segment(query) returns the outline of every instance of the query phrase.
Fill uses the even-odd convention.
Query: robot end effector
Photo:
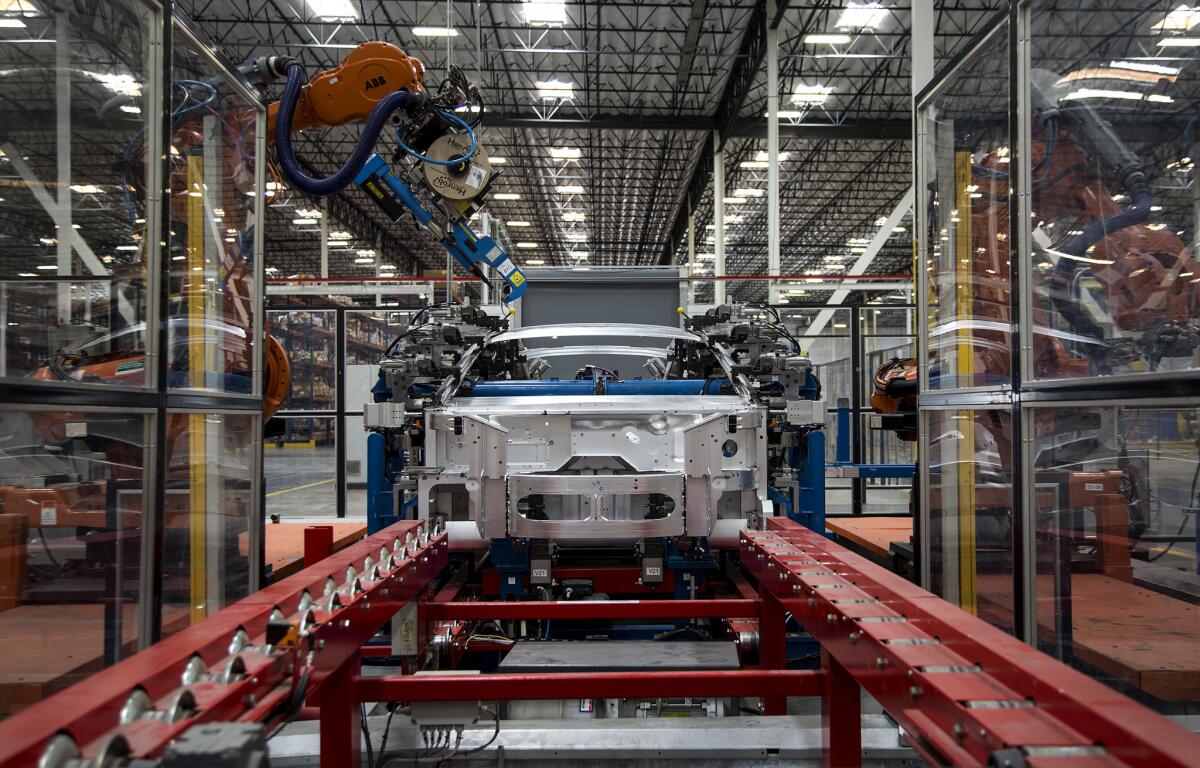
[[[498,171],[493,171],[483,148],[478,143],[474,128],[453,111],[479,100],[478,92],[457,69],[452,69],[436,94],[427,93],[423,84],[424,64],[390,43],[375,41],[359,45],[337,67],[307,79],[301,63],[289,57],[261,57],[242,64],[243,75],[266,82],[283,75],[288,79],[280,100],[269,106],[269,127],[282,173],[292,186],[314,196],[329,195],[356,182],[393,221],[411,214],[418,225],[432,233],[462,267],[485,279],[485,264],[497,272],[507,284],[506,303],[519,299],[526,286],[525,276],[490,237],[478,237],[466,223],[481,206]],[[354,149],[342,167],[324,179],[308,176],[298,160],[291,144],[292,133],[311,128],[344,125],[354,122],[365,123]],[[388,125],[397,126],[395,162],[405,168],[396,174],[375,147]]]

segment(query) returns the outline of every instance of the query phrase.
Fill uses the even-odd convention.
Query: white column
[[[724,232],[724,202],[725,186],[723,146],[719,132],[713,131],[713,158],[714,254],[714,303],[720,305],[726,301],[726,284],[722,278],[726,275]]]
[[[691,304],[695,302],[695,282],[691,278],[695,278],[696,268],[695,235],[695,219],[694,212],[690,200],[687,201],[688,207],[687,230],[687,245],[688,267],[687,273],[689,278],[685,294],[687,303]]]
[[[326,198],[322,198],[320,202],[321,217],[320,222],[320,278],[329,278],[329,226],[328,203]]]
[[[778,30],[773,25],[776,9],[776,0],[768,0],[767,7],[766,53],[767,63],[767,103],[768,107],[767,126],[768,157],[767,222],[768,246],[767,271],[769,275],[780,275],[780,266],[779,131]],[[768,294],[774,281],[768,280]]]
[[[71,275],[71,259],[73,235],[71,176],[71,49],[69,13],[60,11],[56,17],[56,134],[58,193],[58,209],[56,237],[57,243],[57,276],[64,277]],[[59,326],[68,326],[71,321],[71,283],[61,280],[57,285],[57,307]]]
[[[911,7],[911,36],[910,47],[911,57],[912,91],[913,99],[932,80],[934,73],[934,43],[935,13],[933,0],[913,0]]]
[[[494,237],[493,232],[493,222],[489,212],[483,210],[479,215],[479,222],[482,235],[488,237]],[[480,305],[483,306],[490,304],[490,299],[491,287],[490,280],[483,280],[480,284]]]

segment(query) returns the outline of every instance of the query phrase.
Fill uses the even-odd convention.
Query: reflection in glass
[[[924,252],[929,308],[929,388],[933,390],[1002,385],[1010,381],[1009,171],[1012,156],[1009,137],[1009,55],[1006,36],[1002,28],[923,109],[921,118],[926,135],[921,151],[921,183],[918,204],[922,206]]]
[[[267,516],[294,517],[335,516],[336,512],[336,484],[335,419],[331,417],[276,417],[282,424],[279,434],[267,440],[264,453],[264,476]]]
[[[335,406],[336,311],[332,310],[290,310],[268,312],[270,335],[279,341],[289,362],[291,374],[291,387],[282,407],[286,410],[332,410]]]
[[[1013,491],[1011,415],[1007,410],[927,411],[929,536],[931,589],[936,594],[1007,631],[1013,632],[1013,544],[1012,521]]]
[[[0,265],[0,377],[81,381],[143,387],[145,380],[115,370],[107,363],[118,360],[140,370],[144,355],[143,339],[121,333],[145,321],[148,280],[146,250],[151,150],[146,129],[157,112],[147,82],[151,74],[157,22],[155,13],[138,0],[113,0],[109,2],[61,4],[23,3],[22,25],[3,28],[0,43],[0,99],[7,105],[0,145],[0,174],[6,179],[0,197],[0,232],[5,233]],[[99,345],[94,339],[107,336],[110,341]],[[70,58],[64,67],[59,56]]]
[[[1160,24],[1176,2],[1145,2],[1124,11],[1105,11],[1122,25],[1122,35],[1086,38],[1094,17],[1090,9],[1041,9],[1036,4],[1031,12],[1031,208],[1034,341],[1033,378],[1049,379],[1197,368],[1200,343],[1200,264],[1195,260],[1196,220],[1196,117],[1189,105],[1197,94],[1194,70],[1200,61],[1198,48],[1165,45],[1173,34]]]
[[[1167,712],[1200,701],[1200,573],[1197,561],[1196,513],[1200,506],[1200,453],[1200,410],[1108,407],[1033,409],[1035,483],[1037,596],[1036,613],[1038,647]]]
[[[137,651],[144,453],[147,420],[136,412],[4,412],[0,412],[0,634],[6,649],[0,656],[0,718],[10,715]]]
[[[170,315],[183,321],[175,330],[183,350],[173,360],[172,387],[252,394],[255,351],[254,225],[258,202],[255,190],[255,140],[259,114],[256,104],[229,85],[207,58],[199,53],[183,35],[177,35],[173,52],[173,80],[170,87],[173,120],[170,144],[169,212]]]
[[[176,414],[168,416],[168,467],[164,521],[163,633],[164,637],[199,621],[248,594],[250,582],[250,525],[259,522],[253,517],[255,460],[260,428],[258,415]]]

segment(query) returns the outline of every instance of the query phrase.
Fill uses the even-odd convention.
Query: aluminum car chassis
[[[860,688],[865,688],[902,727],[909,746],[932,765],[1077,767],[1082,766],[1194,766],[1200,758],[1200,737],[786,518],[773,518],[765,531],[742,534],[740,558],[759,582],[757,599],[554,602],[453,602],[429,587],[450,560],[446,534],[431,535],[422,522],[402,521],[0,723],[0,766],[65,765],[78,754],[99,766],[121,766],[134,759],[157,759],[171,741],[198,723],[239,721],[278,726],[306,705],[319,705],[321,765],[360,766],[360,706],[362,702],[563,699],[590,697],[763,697],[766,714],[784,714],[787,697],[820,696],[826,765],[861,765]],[[419,601],[421,624],[464,619],[688,617],[758,618],[761,668],[716,672],[478,674],[359,676],[364,643],[413,599]],[[821,669],[786,670],[785,614],[790,613],[821,643]]]

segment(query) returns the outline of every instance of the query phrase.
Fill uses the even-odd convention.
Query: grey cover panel
[[[586,672],[611,672],[649,670],[732,670],[740,667],[735,643],[731,641],[661,641],[620,640],[616,641],[558,642],[554,641],[518,641],[499,666],[497,671],[507,673],[559,671]]]

